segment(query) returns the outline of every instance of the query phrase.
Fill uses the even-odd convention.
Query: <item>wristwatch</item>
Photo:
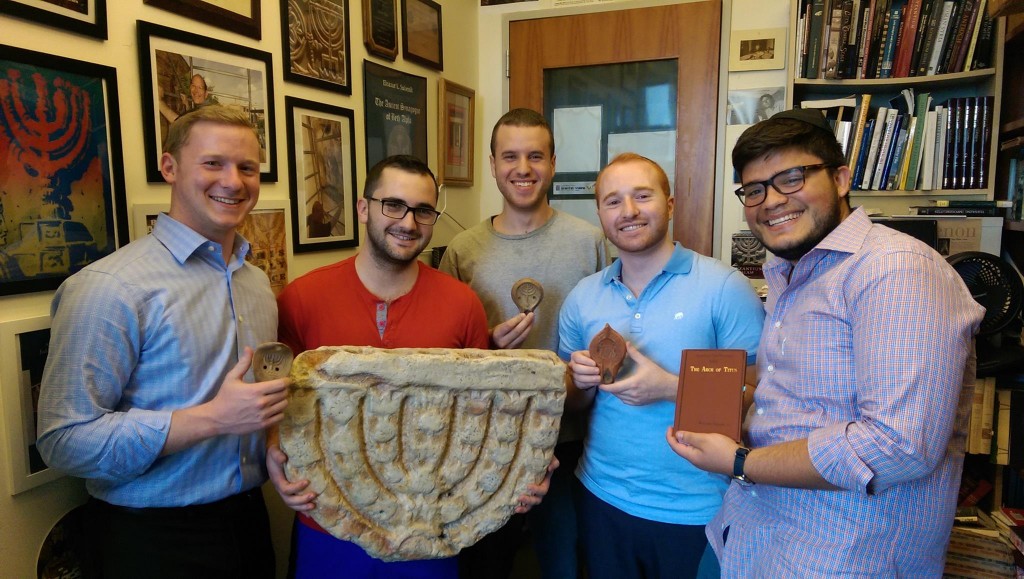
[[[744,447],[740,447],[736,450],[734,462],[732,478],[742,485],[747,486],[755,484],[744,473],[744,466],[745,460],[751,449]]]

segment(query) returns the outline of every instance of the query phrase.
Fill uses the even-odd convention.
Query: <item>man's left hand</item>
[[[627,355],[633,360],[635,367],[634,372],[626,378],[607,384],[601,384],[599,389],[614,395],[626,404],[636,406],[646,405],[658,401],[675,400],[678,380],[676,376],[666,371],[635,348],[631,343],[627,342]]]
[[[528,485],[526,494],[519,497],[519,505],[515,508],[515,513],[519,514],[528,512],[533,507],[539,505],[549,489],[552,475],[559,465],[557,458],[553,457],[547,468],[544,478],[540,483]]]

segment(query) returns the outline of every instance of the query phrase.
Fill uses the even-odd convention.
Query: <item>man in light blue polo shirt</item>
[[[734,348],[748,351],[748,364],[753,365],[764,316],[763,307],[746,278],[731,267],[673,243],[668,232],[674,203],[665,173],[654,161],[628,152],[613,159],[599,174],[595,187],[598,213],[605,235],[619,249],[619,259],[605,269],[582,280],[566,298],[559,317],[560,355],[568,361],[573,376],[566,407],[592,407],[590,425],[577,475],[586,488],[580,514],[580,532],[591,579],[667,578],[694,577],[707,544],[703,529],[719,507],[729,478],[701,471],[677,457],[665,442],[664,431],[672,424],[681,350],[699,348]],[[626,363],[612,384],[601,384],[598,368],[587,350],[590,340],[608,323],[628,341]]]

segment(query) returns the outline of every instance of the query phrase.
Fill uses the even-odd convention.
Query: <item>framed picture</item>
[[[351,57],[348,27],[349,17],[348,0],[281,0],[282,26],[284,69],[285,80],[351,95]]]
[[[159,162],[167,128],[179,115],[199,107],[215,103],[247,113],[257,130],[260,142],[261,182],[277,182],[276,143],[272,61],[269,53],[190,33],[180,31],[140,20],[138,24],[138,38],[147,174],[148,182],[163,182]]]
[[[426,78],[409,74],[365,60],[363,77],[366,166],[368,170],[375,164],[386,157],[398,154],[409,154],[427,163],[427,125],[425,116],[427,108]]]
[[[240,34],[256,39],[261,39],[261,23],[260,0],[218,0],[214,2],[209,2],[202,0],[144,0],[145,4],[155,6],[179,14],[185,15],[198,21],[210,24]]]
[[[786,39],[786,28],[776,28],[774,29],[761,29],[732,31],[730,41],[729,71],[746,71],[783,69],[785,65]]]
[[[138,203],[132,205],[132,241],[137,240],[151,233],[158,217],[160,213],[168,212],[170,207],[169,203],[160,203],[154,204]]]
[[[0,0],[0,13],[5,13],[28,20],[105,40],[108,39],[106,11],[106,0]]]
[[[364,45],[370,54],[392,61],[396,59],[398,50],[397,37],[397,21],[395,0],[362,0],[363,14],[363,29]]]
[[[751,125],[769,118],[773,115],[785,109],[785,86],[730,90],[727,96],[728,103],[727,108],[727,125]]]
[[[35,446],[39,388],[48,350],[50,331],[50,316],[46,314],[29,318],[0,323],[0,392],[3,404],[3,423],[6,430],[10,495],[17,494],[63,476],[57,470],[48,468]]]
[[[68,276],[128,242],[128,228],[116,72],[113,68],[8,46],[0,45],[0,147],[4,160],[0,165],[0,296],[54,289]]]
[[[403,47],[403,57],[407,60],[413,61],[438,70],[443,70],[443,43],[441,5],[431,0],[402,0],[402,7],[403,25],[402,29]]]
[[[286,97],[289,166],[292,177],[290,181],[291,189],[293,252],[298,253],[358,246],[358,222],[356,218],[357,181],[355,169],[355,147],[354,114],[352,110],[293,97]]]
[[[438,180],[442,185],[463,186],[473,186],[474,176],[475,92],[471,89],[442,78],[438,84],[439,88],[438,107],[439,114],[438,127]]]

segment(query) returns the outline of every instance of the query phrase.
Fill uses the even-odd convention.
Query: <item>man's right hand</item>
[[[269,430],[267,434],[266,464],[270,480],[286,505],[296,511],[301,512],[308,511],[316,507],[314,500],[318,495],[308,489],[309,481],[304,479],[293,482],[289,482],[284,471],[284,466],[288,458],[279,445],[278,429],[276,427]]]
[[[535,317],[534,311],[527,313],[520,313],[494,327],[491,331],[491,343],[495,349],[511,349],[519,347],[525,340],[531,330]]]

